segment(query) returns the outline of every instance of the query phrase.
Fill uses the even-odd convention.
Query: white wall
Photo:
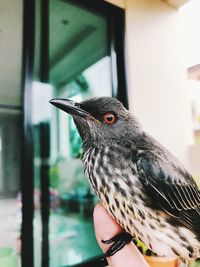
[[[192,133],[189,101],[186,83],[186,75],[182,61],[181,42],[179,36],[179,11],[171,7],[159,0],[125,0],[126,18],[127,67],[130,110],[138,117],[146,131],[147,131],[167,147],[171,151],[188,167],[188,146],[192,141]]]
[[[199,32],[200,18],[200,1],[198,0],[191,0],[185,5],[180,9],[181,29],[182,33],[184,48],[185,62],[184,60],[185,65],[187,68],[195,65],[200,63],[200,36]]]

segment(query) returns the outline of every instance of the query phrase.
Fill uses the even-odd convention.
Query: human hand
[[[109,245],[103,243],[102,240],[105,240],[109,239],[123,231],[123,230],[113,219],[107,212],[103,207],[101,204],[97,204],[94,210],[94,223],[96,238],[100,247],[104,253],[108,250],[109,246]],[[142,255],[134,244],[135,243],[131,242],[122,248],[122,249],[112,256],[107,258],[108,263],[110,267],[122,267],[120,266],[127,267],[149,267],[149,266]]]

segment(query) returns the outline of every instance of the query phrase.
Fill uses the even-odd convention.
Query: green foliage
[[[57,189],[59,185],[59,179],[58,168],[57,164],[55,164],[51,166],[49,170],[50,184],[51,187],[55,189]]]
[[[82,147],[82,142],[79,134],[73,121],[72,117],[69,117],[69,121],[70,137],[70,156],[73,158],[80,158],[82,152],[81,145]]]

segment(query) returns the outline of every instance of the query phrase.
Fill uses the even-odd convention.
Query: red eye
[[[105,123],[110,125],[114,124],[116,120],[116,116],[115,115],[111,113],[108,113],[104,115],[104,121]]]

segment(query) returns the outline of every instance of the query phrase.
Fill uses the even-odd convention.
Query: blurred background
[[[77,102],[93,96],[112,96],[117,98],[136,115],[146,130],[176,155],[184,164],[200,186],[200,39],[199,35],[200,15],[200,0],[112,0],[108,1],[98,0],[34,0],[27,1],[17,0],[0,0],[0,215],[0,267],[38,267],[95,266],[95,257],[101,256],[101,252],[95,240],[92,216],[94,206],[97,200],[84,175],[81,160],[81,141],[71,117],[51,106],[48,102],[53,97],[71,98]]]

